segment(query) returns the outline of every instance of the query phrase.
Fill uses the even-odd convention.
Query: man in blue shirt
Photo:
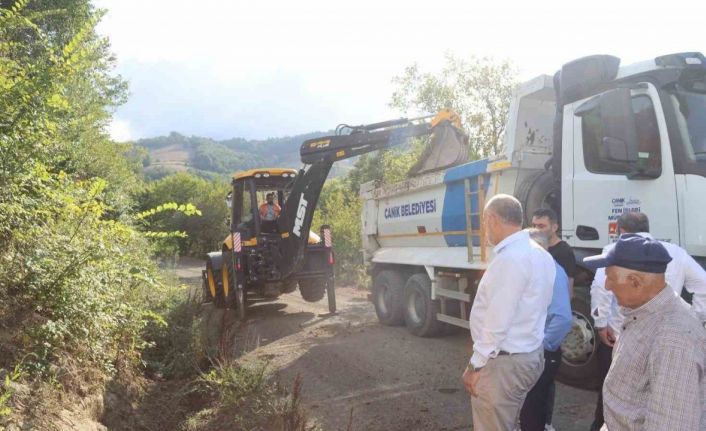
[[[569,294],[569,279],[566,273],[560,265],[556,262],[556,273],[552,300],[548,309],[545,331],[544,346],[545,368],[538,381],[528,394],[526,398],[520,413],[520,423],[522,431],[544,431],[546,421],[549,393],[561,361],[561,351],[560,347],[562,342],[571,329],[572,323],[572,318]],[[548,247],[548,240],[545,234],[536,229],[529,229],[530,237],[544,248]]]

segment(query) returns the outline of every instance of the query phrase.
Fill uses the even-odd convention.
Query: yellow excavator
[[[310,231],[314,212],[325,181],[334,162],[403,143],[409,138],[430,135],[431,139],[420,160],[412,169],[411,174],[417,175],[465,162],[467,158],[468,138],[461,128],[459,117],[450,110],[443,110],[436,115],[409,119],[405,118],[360,126],[339,125],[334,135],[307,140],[300,147],[301,161],[306,165],[300,170],[276,168],[253,169],[233,174],[232,189],[226,198],[230,211],[230,233],[223,243],[220,251],[209,253],[203,276],[204,298],[219,307],[236,308],[241,319],[245,319],[248,301],[256,296],[273,297],[299,289],[304,300],[317,303],[327,293],[330,313],[336,312],[334,284],[334,254],[331,226],[321,226],[318,234]]]

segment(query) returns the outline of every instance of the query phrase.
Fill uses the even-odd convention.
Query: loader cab
[[[283,210],[286,199],[296,176],[297,171],[293,169],[255,169],[234,174],[232,183],[233,189],[227,198],[231,211],[230,231],[240,231],[245,245],[249,245],[246,241],[254,239],[261,235],[271,235],[278,234],[277,218]],[[274,197],[270,213],[261,214],[260,207],[267,203],[267,197],[270,193]],[[278,208],[280,210],[275,212],[272,207]]]

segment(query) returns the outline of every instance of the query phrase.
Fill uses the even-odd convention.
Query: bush
[[[184,214],[174,213],[159,214],[149,219],[153,230],[166,231],[182,231],[186,233],[187,237],[170,240],[162,245],[163,254],[168,255],[177,252],[183,255],[201,256],[208,252],[220,249],[220,244],[229,232],[226,223],[228,215],[228,210],[225,204],[225,197],[229,189],[228,182],[211,182],[188,173],[177,173],[149,184],[145,190],[138,198],[140,209],[144,211],[156,207],[164,202],[191,203],[203,213],[197,217],[190,217]],[[173,251],[169,247],[170,243],[174,245]]]
[[[208,430],[231,429],[294,431],[313,431],[316,427],[307,427],[307,419],[301,405],[301,381],[299,377],[294,381],[291,394],[287,395],[282,387],[273,381],[267,370],[266,364],[255,363],[244,367],[231,359],[216,364],[211,370],[201,375],[192,386],[191,392],[200,394],[212,400],[211,407],[191,416],[186,422],[186,430]]]
[[[317,229],[321,224],[328,224],[332,226],[333,245],[335,252],[335,271],[338,282],[358,284],[364,281],[364,274],[362,262],[360,224],[361,201],[358,196],[350,192],[348,184],[344,180],[338,179],[328,180],[324,187],[311,225]]]

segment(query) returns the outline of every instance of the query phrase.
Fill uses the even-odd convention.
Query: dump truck
[[[435,115],[409,119],[405,118],[359,126],[339,125],[334,135],[307,140],[300,146],[300,154],[304,167],[300,169],[261,168],[235,173],[232,178],[232,188],[225,199],[230,211],[229,234],[222,242],[220,250],[208,253],[206,267],[203,271],[203,299],[219,307],[236,309],[241,319],[246,317],[248,305],[259,298],[275,298],[284,293],[294,292],[298,288],[304,300],[317,303],[327,293],[329,312],[335,312],[333,232],[331,226],[322,226],[317,234],[310,231],[318,200],[332,165],[338,161],[406,142],[409,137],[429,137],[440,158],[447,154],[466,159],[463,151],[467,150],[467,138],[460,127],[459,117],[451,111],[444,110]],[[260,209],[269,194],[271,203]]]
[[[560,217],[560,237],[573,248],[579,268],[572,299],[573,327],[562,346],[563,356],[557,379],[575,386],[591,388],[598,387],[596,350],[598,339],[591,314],[589,288],[594,273],[582,266],[582,257],[598,254],[604,246],[618,238],[617,219],[623,212],[642,211],[650,217],[651,231],[655,238],[683,246],[703,267],[706,261],[706,148],[706,59],[701,53],[677,53],[623,66],[615,56],[600,55],[581,58],[565,64],[554,76],[543,75],[523,83],[515,88],[504,135],[504,151],[496,157],[459,164],[427,163],[426,168],[401,182],[382,186],[372,183],[362,184],[362,238],[365,262],[372,281],[372,299],[379,321],[387,325],[405,325],[415,336],[435,336],[454,326],[468,328],[468,318],[478,283],[493,253],[484,240],[482,217],[485,202],[496,193],[513,194],[523,204],[527,226],[535,209],[546,207],[554,209]]]

